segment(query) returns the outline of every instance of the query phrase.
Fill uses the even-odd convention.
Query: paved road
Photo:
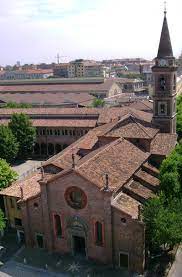
[[[168,277],[182,277],[182,245],[180,248],[179,246],[176,256],[176,258],[168,275]]]
[[[7,263],[0,268],[0,277],[67,277],[71,275],[63,274],[59,274],[51,272],[48,272],[44,270],[39,269],[29,266],[18,263],[14,261],[8,261]]]

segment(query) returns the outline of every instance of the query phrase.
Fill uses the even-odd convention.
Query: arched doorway
[[[47,155],[47,147],[45,143],[41,143],[41,155]]]
[[[40,145],[37,143],[35,143],[34,148],[34,155],[38,155],[36,156],[40,155]]]
[[[87,241],[88,227],[84,220],[81,218],[77,216],[70,218],[67,225],[68,235],[68,242],[70,246],[70,250],[72,254],[77,256],[86,257],[88,256]]]
[[[58,153],[62,151],[62,146],[60,144],[56,144],[56,148],[55,146],[56,150],[56,153]]]
[[[51,143],[49,143],[48,146],[48,155],[54,155],[54,145]]]

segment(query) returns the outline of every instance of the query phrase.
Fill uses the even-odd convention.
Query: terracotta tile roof
[[[48,106],[55,105],[66,105],[77,104],[85,106],[87,105],[91,105],[92,101],[96,98],[88,93],[76,93],[70,92],[66,93],[62,92],[56,93],[48,93],[50,92],[43,93],[39,92],[35,93],[24,93],[18,92],[16,93],[0,93],[0,99],[7,103],[7,102],[26,103],[32,104],[33,106],[40,105],[50,105]]]
[[[43,93],[52,92],[90,92],[107,92],[115,82],[115,81],[111,79],[108,79],[104,81],[104,82],[96,84],[97,83],[78,83],[80,84],[75,83],[71,84],[72,83],[62,84],[44,84],[24,85],[0,85],[0,92],[6,93],[9,92],[13,93],[19,92],[24,93],[28,92],[35,93],[39,92]]]
[[[109,183],[111,190],[115,189],[118,187],[123,185],[141,165],[144,161],[145,162],[149,155],[149,153],[145,153],[143,152],[132,144],[124,139],[119,139],[99,149],[101,150],[96,150],[92,152],[83,158],[77,166],[76,171],[86,178],[88,179],[100,188],[102,188],[104,184],[103,177],[106,172],[109,176]]]
[[[23,189],[23,200],[26,200],[39,194],[40,192],[40,186],[38,181],[41,179],[41,174],[37,172],[32,175],[29,176],[25,179],[21,181],[17,181],[15,182],[10,186],[0,191],[0,194],[3,195],[10,196],[18,198],[21,198],[21,192],[20,187],[24,188]]]
[[[75,156],[75,163],[77,164],[81,157],[77,154],[80,149],[93,150],[94,145],[98,142],[98,135],[103,134],[106,127],[106,125],[110,125],[111,124],[106,124],[101,126],[100,126],[91,130],[85,135],[72,144],[62,151],[56,155],[55,155],[42,164],[45,165],[46,165],[50,164],[55,165],[63,169],[66,169],[71,167],[72,163],[72,158],[71,156],[73,152]]]
[[[151,122],[152,116],[152,115],[146,112],[134,110],[134,109],[124,107],[122,108],[41,108],[19,109],[0,109],[0,120],[4,120],[5,119],[10,118],[13,113],[24,113],[28,115],[34,120],[38,117],[40,119],[45,119],[46,117],[46,120],[54,117],[55,122],[58,118],[63,119],[73,117],[86,120],[86,118],[90,119],[92,118],[97,119],[97,124],[100,125],[107,123],[111,123],[112,121],[121,119],[122,117],[128,115],[126,114],[131,114],[135,117],[147,122]]]
[[[33,126],[38,127],[63,127],[86,128],[92,128],[96,126],[96,120],[77,120],[71,119],[73,120],[63,119],[62,120],[56,119],[34,119],[36,120],[32,120],[33,124]],[[0,125],[8,125],[10,119],[0,119]]]
[[[131,108],[133,108],[137,110],[144,111],[152,112],[153,110],[153,102],[152,102],[148,100],[139,100],[141,101],[137,101],[129,103],[126,105],[129,106]]]
[[[122,192],[111,202],[112,206],[116,208],[130,216],[134,219],[137,219],[138,217],[138,208],[140,204],[140,202],[134,199],[126,194]]]
[[[98,124],[101,124],[108,123],[115,119],[120,119],[128,114],[132,114],[133,116],[141,119],[148,122],[151,122],[152,118],[152,115],[149,113],[137,110],[127,107],[123,107],[119,108],[103,108],[101,112],[98,120]]]
[[[135,199],[141,202],[143,202],[148,199],[154,197],[154,193],[151,190],[144,186],[140,183],[134,180],[129,183],[126,184],[123,189],[124,191],[125,192]]]
[[[1,110],[0,108],[0,115],[1,117],[5,115],[10,115],[14,113],[24,113],[30,115],[28,116],[35,115],[57,115],[98,115],[101,113],[102,113],[102,109],[96,108],[33,108],[7,109],[2,108]],[[115,108],[118,110],[119,112],[119,108]]]
[[[175,134],[160,133],[155,136],[156,137],[152,140],[151,145],[151,153],[153,154],[165,156],[169,154],[174,148],[177,142],[177,135]]]
[[[44,126],[45,127],[79,127],[92,128],[96,126],[96,120],[77,120],[71,119],[73,120],[65,119],[60,120],[50,119],[35,119],[37,120],[33,120],[33,126],[40,127]]]
[[[155,167],[148,162],[147,162],[143,164],[143,167],[146,172],[148,172],[152,173],[153,176],[158,177],[159,173],[159,169]]]
[[[117,123],[115,125],[106,135],[107,136],[115,137],[134,138],[144,138],[149,139],[154,137],[159,131],[159,129],[155,128],[154,127],[151,123],[145,121],[137,118],[135,117],[131,114],[128,114],[124,117]]]
[[[148,184],[152,186],[151,187],[157,188],[159,185],[159,179],[153,176],[145,171],[141,169],[139,171],[135,173],[134,177],[137,177],[137,180],[144,181],[142,182],[147,184],[146,185]]]
[[[62,169],[67,169],[71,167],[72,165],[72,154],[74,153],[75,158],[75,162],[76,164],[81,157],[77,154],[77,153],[80,148],[82,141],[87,140],[88,142],[87,138],[89,133],[87,133],[87,134],[79,139],[75,142],[70,145],[65,149],[59,153],[50,158],[46,161],[43,163],[43,167],[44,166],[51,164],[59,167]]]

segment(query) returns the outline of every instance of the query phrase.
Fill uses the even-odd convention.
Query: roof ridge
[[[142,104],[151,110],[153,109],[149,106],[143,101],[140,103],[144,103]]]
[[[142,125],[141,123],[140,125],[140,123],[136,121],[136,120],[132,115],[132,120],[138,125],[141,130],[142,128],[143,133],[144,132],[150,139],[151,137],[147,132]]]

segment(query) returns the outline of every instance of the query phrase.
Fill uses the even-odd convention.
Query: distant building
[[[139,96],[140,95],[146,95],[147,97],[148,93],[147,89],[144,85],[144,81],[140,79],[136,79],[122,78],[115,78],[115,80],[121,87],[123,92],[126,93],[134,93],[134,94]]]
[[[123,93],[120,85],[114,80],[110,79],[96,78],[68,79],[62,79],[28,80],[23,81],[18,80],[12,81],[7,82],[3,81],[0,84],[0,100],[7,102],[12,101],[18,103],[28,103],[34,106],[44,106],[49,107],[56,106],[74,106],[78,105],[83,106],[89,105],[93,101],[94,97],[103,98]]]
[[[101,64],[94,61],[88,61],[80,59],[78,60],[76,60],[69,63],[63,63],[59,64],[54,67],[54,75],[55,77],[68,78],[78,78],[97,77],[109,77],[109,68]]]
[[[56,77],[64,78],[68,78],[68,74],[69,76],[68,72],[69,64],[67,63],[63,63],[55,65],[55,66],[53,70],[53,75]]]
[[[53,70],[51,69],[46,70],[48,69],[42,70],[36,69],[32,70],[34,69],[30,70],[23,70],[5,71],[1,71],[0,74],[0,80],[8,80],[31,79],[45,79],[51,76],[53,76]]]

